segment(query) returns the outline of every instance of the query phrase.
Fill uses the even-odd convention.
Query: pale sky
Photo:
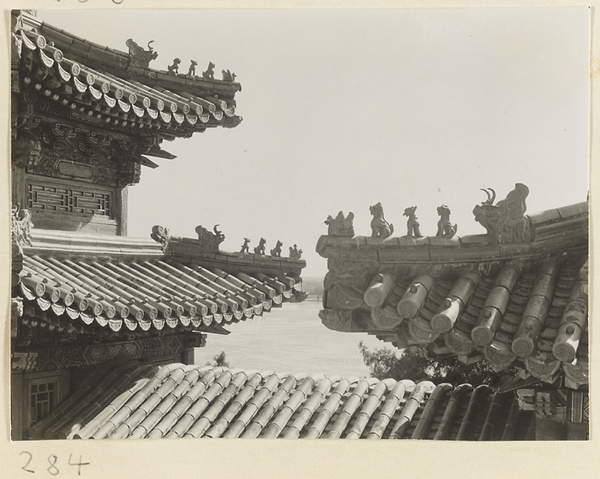
[[[370,235],[369,206],[380,200],[397,236],[406,234],[404,208],[416,205],[423,235],[436,235],[437,205],[448,204],[460,235],[486,232],[473,218],[472,208],[486,198],[480,188],[493,187],[502,200],[518,181],[529,185],[528,214],[585,200],[588,190],[589,106],[589,9],[582,7],[531,9],[347,10],[127,11],[38,11],[38,18],[94,42],[126,51],[125,41],[131,37],[141,46],[152,40],[159,57],[149,66],[163,70],[176,56],[182,60],[180,71],[187,71],[190,59],[198,61],[198,74],[212,60],[216,79],[223,68],[235,72],[244,90],[236,95],[237,111],[245,120],[235,129],[211,129],[192,138],[163,143],[163,148],[178,156],[174,161],[151,158],[161,166],[155,170],[143,167],[141,183],[129,189],[129,236],[149,236],[153,224],[167,226],[175,236],[195,237],[194,227],[218,224],[227,237],[221,250],[238,251],[245,236],[255,245],[262,235],[271,249],[279,238],[284,244],[284,254],[296,242],[308,264],[303,276],[324,276],[327,262],[314,252],[318,237],[328,231],[322,221],[341,210],[355,212],[355,234]]]

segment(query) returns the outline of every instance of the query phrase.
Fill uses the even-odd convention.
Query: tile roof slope
[[[412,347],[433,357],[456,355],[466,363],[485,359],[496,371],[517,365],[542,381],[553,382],[558,372],[565,376],[568,384],[575,388],[588,383],[587,361],[588,289],[588,211],[585,202],[529,216],[532,240],[527,242],[502,244],[485,234],[458,238],[378,238],[321,236],[316,250],[329,261],[329,272],[325,280],[324,309],[320,315],[326,327],[341,331],[365,331],[400,348]]]
[[[530,427],[534,412],[519,410],[515,393],[497,393],[487,386],[473,387],[467,384],[454,387],[449,384],[435,385],[429,381],[420,382],[332,377],[283,373],[247,371],[218,367],[172,364],[154,369],[153,375],[139,366],[121,365],[115,369],[130,371],[127,385],[113,386],[120,374],[109,375],[95,388],[86,387],[87,395],[76,391],[79,401],[88,396],[94,397],[93,415],[88,407],[77,411],[61,406],[41,425],[34,426],[37,437],[83,439],[122,438],[324,438],[487,440],[508,440],[533,439]]]
[[[32,53],[31,60],[40,67],[38,73],[23,77],[23,85],[38,92],[56,103],[103,121],[106,127],[144,127],[158,130],[165,138],[186,137],[197,131],[216,126],[235,127],[242,119],[235,115],[235,93],[241,89],[239,83],[179,75],[135,66],[131,63],[129,54],[98,45],[42,22],[22,12],[20,25],[13,35],[24,50]]]
[[[20,319],[24,324],[87,333],[103,330],[113,333],[169,329],[206,330],[211,327],[224,332],[222,326],[247,319],[271,310],[286,301],[304,300],[299,273],[306,263],[302,260],[230,253],[203,254],[199,249],[199,240],[186,239],[186,256],[164,253],[161,245],[153,240],[73,234],[69,233],[33,230],[31,246],[25,246],[16,294],[24,297],[24,311]]]

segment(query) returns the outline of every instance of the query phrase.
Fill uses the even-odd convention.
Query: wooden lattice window
[[[52,381],[36,381],[31,383],[29,396],[30,400],[30,425],[34,424],[47,415],[48,415],[55,405],[57,397],[57,381],[56,379]]]
[[[27,204],[29,209],[34,209],[55,212],[68,213],[82,215],[99,215],[112,217],[112,203],[111,194],[107,192],[94,191],[58,186],[29,183],[27,194]]]

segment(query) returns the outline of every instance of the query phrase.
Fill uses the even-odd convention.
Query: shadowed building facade
[[[195,227],[196,238],[172,237],[167,228],[156,225],[145,239],[127,237],[127,188],[139,182],[142,167],[158,167],[149,157],[174,159],[162,146],[163,141],[188,137],[217,127],[232,128],[242,122],[235,112],[235,95],[242,87],[227,70],[219,80],[212,75],[153,70],[148,65],[157,57],[151,46],[146,50],[129,39],[127,53],[101,46],[45,24],[26,11],[11,12],[12,239],[11,402],[13,439],[33,437],[29,430],[96,373],[95,367],[137,359],[146,365],[193,361],[193,349],[204,344],[207,333],[228,334],[225,325],[265,313],[287,301],[302,300],[300,273],[306,262],[298,257],[285,258],[278,254],[225,253],[218,249],[225,236],[218,228]]]

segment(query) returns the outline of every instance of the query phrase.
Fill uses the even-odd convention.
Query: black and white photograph
[[[14,9],[10,11],[10,81],[6,99],[10,122],[8,186],[11,248],[7,289],[10,368],[10,440],[21,445],[104,439],[200,439],[198,451],[213,439],[400,439],[426,447],[432,441],[509,442],[590,441],[589,231],[591,112],[591,10],[585,6],[542,8],[275,9]],[[42,469],[62,467],[85,477],[86,466],[55,455]]]

